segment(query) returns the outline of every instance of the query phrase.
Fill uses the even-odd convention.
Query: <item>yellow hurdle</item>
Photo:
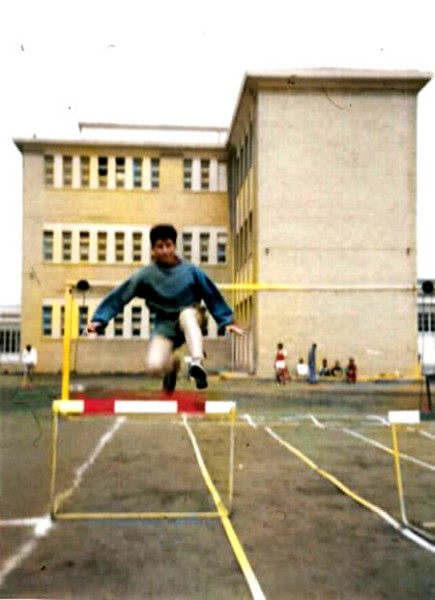
[[[230,429],[228,487],[227,493],[228,507],[223,502],[208,472],[195,439],[187,421],[187,414],[183,412],[184,422],[189,434],[204,480],[216,506],[216,511],[165,512],[161,511],[107,512],[62,512],[62,505],[72,492],[68,490],[57,494],[56,489],[56,479],[58,459],[59,419],[72,419],[82,416],[98,418],[99,413],[87,413],[87,408],[91,410],[92,399],[80,400],[66,400],[62,399],[53,401],[52,408],[51,471],[50,482],[50,512],[53,519],[60,520],[78,520],[91,519],[95,520],[120,519],[217,519],[229,517],[232,507],[234,484],[234,467],[236,404],[232,401],[205,401],[204,412],[194,413],[196,418],[213,417],[220,415],[228,415]],[[164,400],[143,400],[110,400],[112,414],[118,416],[138,416],[178,413],[177,402]]]

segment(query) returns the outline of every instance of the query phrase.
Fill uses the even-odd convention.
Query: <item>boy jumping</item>
[[[245,332],[235,323],[233,313],[213,281],[198,267],[179,258],[176,254],[177,230],[171,225],[155,225],[150,232],[152,264],[140,269],[106,296],[97,308],[87,328],[89,333],[103,332],[109,321],[119,313],[127,303],[136,297],[144,299],[152,317],[153,324],[145,369],[152,375],[163,375],[163,388],[167,393],[175,390],[177,373],[181,364],[172,351],[186,343],[192,358],[188,374],[195,380],[197,389],[207,388],[207,373],[202,363],[204,356],[201,327],[201,301],[204,302],[220,329],[240,335]]]

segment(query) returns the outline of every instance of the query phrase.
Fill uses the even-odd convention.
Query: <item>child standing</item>
[[[349,383],[356,383],[357,377],[357,366],[354,359],[349,357],[349,361],[347,366],[345,370],[345,374],[346,382]]]
[[[22,354],[22,362],[24,366],[23,383],[23,387],[27,387],[29,383],[33,382],[33,376],[34,370],[37,364],[37,360],[38,358],[36,349],[29,344],[28,344]]]
[[[275,376],[278,383],[285,385],[286,381],[289,380],[289,374],[287,365],[286,361],[287,353],[282,343],[278,343],[277,348],[274,365],[275,371]]]
[[[163,389],[171,393],[175,388],[180,363],[173,351],[186,341],[191,359],[189,374],[195,381],[198,389],[207,388],[207,373],[202,363],[204,356],[201,326],[201,302],[204,302],[220,329],[240,335],[245,333],[234,321],[233,313],[213,281],[198,267],[179,258],[176,254],[177,230],[171,225],[163,224],[154,226],[150,232],[150,237],[153,263],[140,269],[106,296],[97,308],[87,329],[89,333],[103,331],[110,320],[118,314],[126,304],[136,297],[143,298],[153,318],[153,324],[146,364],[147,371],[154,375],[163,375]]]

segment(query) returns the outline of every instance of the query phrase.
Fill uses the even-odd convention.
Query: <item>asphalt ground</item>
[[[250,565],[252,577],[249,581],[219,519],[163,519],[51,521],[49,515],[50,461],[52,416],[51,403],[60,393],[60,378],[37,376],[31,388],[22,390],[20,377],[4,376],[0,379],[0,471],[1,495],[0,598],[176,598],[301,598],[435,598],[434,554],[429,543],[416,544],[390,523],[401,523],[391,452],[391,433],[384,421],[389,409],[418,409],[426,399],[422,382],[356,383],[324,382],[311,386],[304,382],[291,382],[284,388],[251,378],[224,380],[212,377],[206,399],[229,399],[237,402],[233,512],[229,521]],[[196,511],[215,509],[200,472],[184,422],[177,418],[143,419],[96,418],[68,420],[61,424],[57,486],[61,492],[70,491],[62,508],[66,511]],[[229,440],[227,423],[191,418],[187,420],[220,496],[226,501]],[[161,382],[140,377],[72,377],[72,387],[96,398],[118,392],[158,392]],[[430,468],[412,464],[403,471],[411,516],[421,520],[431,519],[434,473]],[[405,428],[400,439],[407,454],[430,466],[435,434],[431,423],[416,431]],[[391,522],[359,502],[360,498],[390,517]],[[344,484],[351,494],[343,492],[325,474]],[[193,383],[181,380],[178,387],[193,391]]]

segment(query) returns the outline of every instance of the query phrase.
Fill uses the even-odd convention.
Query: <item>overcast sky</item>
[[[0,305],[21,303],[21,156],[11,140],[15,137],[75,134],[79,120],[177,124],[229,125],[244,73],[248,71],[330,67],[393,69],[408,69],[435,72],[435,26],[431,0],[151,0],[74,0],[5,0],[0,7],[1,94],[0,103],[1,208],[0,229],[1,282]],[[417,178],[418,276],[435,278],[434,238],[435,226],[435,84],[433,80],[419,95]]]

